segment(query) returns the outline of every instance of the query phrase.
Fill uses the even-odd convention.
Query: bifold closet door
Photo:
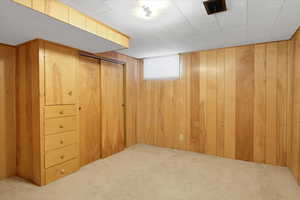
[[[111,63],[112,62],[101,61],[101,106],[102,110],[101,114],[102,122],[102,141],[102,157],[106,157],[121,151],[125,148],[125,144],[124,105],[124,67],[123,65]]]
[[[100,107],[101,103],[100,98],[100,60],[84,57],[80,57],[79,62],[78,85],[79,89],[79,117],[80,149],[80,162],[81,166],[85,165],[98,159],[100,159],[101,155],[101,141],[101,118]]]

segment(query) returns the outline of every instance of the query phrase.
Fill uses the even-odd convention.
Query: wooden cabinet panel
[[[79,159],[75,159],[66,162],[60,165],[49,168],[46,171],[46,184],[47,184],[58,179],[70,174],[74,172],[79,169],[78,160]]]
[[[100,150],[101,142],[100,144],[101,136],[101,129],[100,122],[101,124],[100,111],[100,65],[99,60],[91,59],[82,57],[80,58],[79,73],[79,78],[78,76],[79,84],[79,103],[80,107],[79,116],[80,147],[80,164],[85,165],[100,158]]]
[[[124,77],[123,65],[119,65],[103,61],[101,63],[101,92],[102,126],[102,131],[101,129],[102,137],[102,156],[106,157],[118,152],[124,149],[125,145],[124,116],[124,96],[123,75]]]
[[[56,149],[60,148],[77,143],[77,136],[76,132],[70,132],[66,133],[63,133],[59,134],[51,135],[45,137],[45,151],[53,150]]]
[[[77,107],[74,105],[63,105],[61,106],[49,106],[45,107],[45,117],[46,119],[53,118],[61,117],[72,116],[77,114]]]
[[[64,117],[66,118],[61,118],[49,119],[45,120],[45,135],[48,135],[63,132],[69,131],[76,130],[77,125],[76,121],[76,117]]]
[[[15,82],[16,78],[16,62],[15,64],[16,56],[16,51],[14,47],[5,46],[0,44],[0,180],[7,177],[12,176],[16,174],[16,112],[15,114],[16,104],[15,100],[16,94]]]
[[[45,168],[48,168],[57,164],[59,164],[72,159],[78,156],[77,145],[72,145],[59,149],[55,150],[46,152],[45,157]]]
[[[47,42],[45,45],[45,97],[46,105],[72,104],[76,104],[76,73],[78,62],[78,56],[75,50],[68,48],[52,44]]]

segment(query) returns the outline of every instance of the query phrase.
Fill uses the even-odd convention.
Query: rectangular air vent
[[[226,0],[204,0],[203,3],[205,7],[208,14],[209,15],[225,11],[227,10],[226,4]]]

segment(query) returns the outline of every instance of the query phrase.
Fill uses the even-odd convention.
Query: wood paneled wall
[[[143,143],[186,150],[242,160],[285,166],[287,162],[288,139],[291,123],[291,82],[293,74],[293,66],[289,62],[293,43],[289,41],[276,42],[189,53],[181,54],[181,77],[177,80],[140,80],[137,130],[139,143]],[[139,76],[142,77],[142,68]]]
[[[292,171],[298,182],[300,185],[300,86],[300,34],[300,30],[298,30],[292,39],[293,47],[290,51],[294,50],[294,54],[292,55],[291,56],[289,60],[291,60],[290,65],[294,65],[293,80],[292,84],[293,88],[293,96],[289,97],[291,98],[289,104],[290,102],[293,106],[293,111],[292,116],[290,116],[291,121],[292,125],[289,130],[290,130],[290,134],[288,140],[288,166]]]
[[[114,52],[108,52],[106,53],[99,54],[99,55],[104,57],[118,59],[118,60],[126,62],[125,76],[125,80],[126,84],[125,85],[126,95],[125,99],[126,105],[126,146],[128,147],[137,144],[137,113],[138,99],[139,77],[139,68],[140,70],[139,64],[140,60],[124,55]]]
[[[15,106],[15,75],[16,53],[16,48],[0,44],[0,179],[15,175],[16,171],[16,135]]]

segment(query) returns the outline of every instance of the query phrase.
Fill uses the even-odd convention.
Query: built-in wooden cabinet
[[[69,174],[79,169],[79,144],[78,121],[78,110],[76,84],[76,76],[78,65],[78,54],[76,50],[40,40],[35,40],[17,47],[17,55],[18,59],[16,74],[17,82],[17,133],[18,137],[17,146],[17,174],[22,177],[31,181],[39,185],[44,185]]]
[[[45,105],[53,105],[76,104],[76,72],[78,64],[78,60],[77,51],[73,49],[60,46],[50,43],[45,43],[45,99],[46,97]]]
[[[78,50],[41,40],[34,40],[17,47],[16,87],[17,115],[17,175],[33,182],[38,185],[44,185],[63,177],[77,170],[82,166],[99,159],[117,153],[125,148],[125,108],[124,65],[101,61],[97,59],[79,56]]]

